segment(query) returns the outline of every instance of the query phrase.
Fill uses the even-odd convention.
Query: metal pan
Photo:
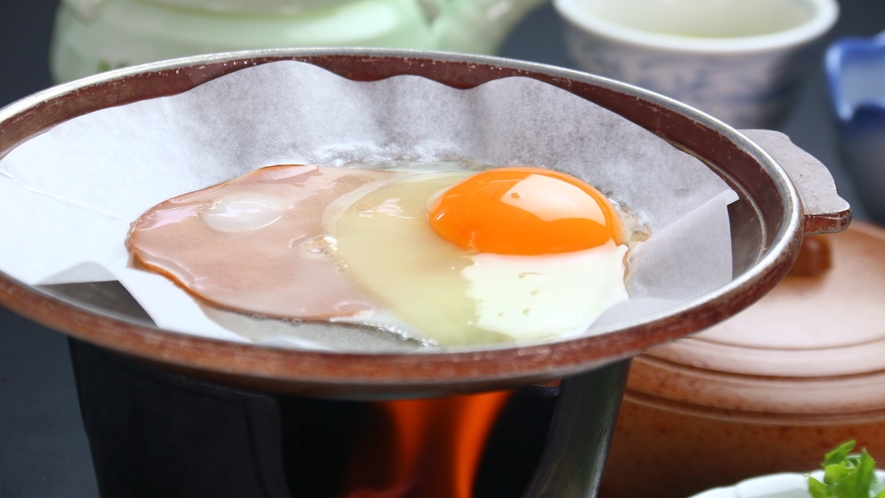
[[[825,168],[776,132],[740,132],[692,108],[656,94],[607,79],[553,67],[498,58],[399,50],[345,49],[288,49],[241,52],[193,57],[122,69],[54,87],[0,109],[0,155],[59,123],[94,110],[182,92],[217,77],[249,66],[281,60],[295,60],[313,64],[352,80],[371,81],[404,74],[419,75],[458,88],[470,88],[501,77],[522,76],[546,82],[621,115],[702,160],[737,192],[741,199],[730,207],[732,229],[734,278],[729,284],[679,307],[612,333],[540,345],[490,350],[420,354],[347,354],[268,348],[201,338],[158,329],[114,287],[87,286],[67,291],[27,286],[0,272],[0,305],[72,336],[162,367],[217,382],[269,391],[345,397],[412,396],[499,389],[567,377],[634,356],[644,350],[706,328],[742,310],[774,286],[789,270],[805,234],[844,230],[850,219],[850,207],[836,195],[834,183]]]

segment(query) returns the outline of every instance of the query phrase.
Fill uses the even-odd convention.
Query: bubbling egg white
[[[341,321],[371,326],[446,347],[530,342],[580,335],[609,307],[629,298],[625,286],[627,239],[619,213],[604,196],[586,183],[561,173],[534,168],[499,168],[478,173],[332,168],[293,165],[264,168],[226,183],[172,199],[151,209],[134,223],[127,243],[136,264],[166,275],[209,304],[254,315],[288,319]]]

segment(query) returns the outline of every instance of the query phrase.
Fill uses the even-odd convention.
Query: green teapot
[[[351,46],[396,47],[493,54],[519,20],[545,0],[62,0],[57,12],[50,56],[50,65],[53,77],[58,82],[68,81],[114,68],[158,60],[205,53],[249,49],[314,46]]]

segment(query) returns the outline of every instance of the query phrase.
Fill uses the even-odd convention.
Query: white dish
[[[733,486],[716,488],[705,491],[689,498],[810,498],[807,488],[807,479],[805,474],[793,473],[780,473],[757,477],[742,481]],[[876,470],[876,474],[880,484],[885,485],[885,471]],[[823,476],[823,471],[810,472],[811,477],[821,480]]]

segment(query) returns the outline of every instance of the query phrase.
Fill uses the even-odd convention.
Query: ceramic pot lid
[[[856,221],[844,233],[827,236],[832,257],[831,268],[816,275],[790,275],[757,303],[732,318],[701,333],[646,353],[635,360],[628,388],[635,395],[723,409],[775,413],[813,414],[862,413],[885,409],[885,393],[881,388],[885,379],[885,277],[885,229]]]
[[[832,245],[832,268],[817,275],[789,275],[759,302],[730,319],[701,333],[650,352],[650,356],[689,366],[739,374],[790,377],[817,377],[868,373],[885,369],[885,242],[885,229],[855,221],[847,231],[824,238]]]

